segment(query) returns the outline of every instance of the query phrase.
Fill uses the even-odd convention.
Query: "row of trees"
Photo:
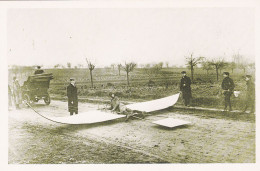
[[[67,64],[65,65],[60,64],[56,64],[52,67],[55,68],[61,68],[65,69],[66,68],[70,69],[75,68],[83,68],[84,66],[85,65],[81,64],[74,65],[74,68],[71,63],[72,62],[67,62]],[[114,71],[117,68],[119,72],[119,76],[122,68],[122,64],[111,64],[110,66]],[[160,62],[160,64],[163,68],[164,65],[165,68],[169,68],[170,67],[169,62]],[[152,67],[151,64],[147,64],[143,65],[143,64],[139,66],[142,68]],[[172,67],[176,67],[174,64]],[[157,65],[156,63],[155,65]]]
[[[69,62],[67,62],[66,66],[59,64],[54,65],[54,68],[64,68],[62,69],[69,68],[69,69],[73,68],[71,63]],[[83,64],[77,64],[79,65],[75,65],[74,68],[83,68],[84,67]]]
[[[194,76],[194,69],[200,64],[202,68],[203,69],[207,71],[207,75],[210,70],[216,70],[217,80],[219,79],[219,73],[222,73],[222,70],[225,69],[230,69],[232,72],[233,74],[234,69],[239,68],[243,70],[245,74],[247,68],[251,68],[254,69],[255,65],[254,63],[249,63],[243,59],[241,55],[237,54],[233,56],[233,61],[231,62],[227,62],[222,58],[208,60],[204,57],[193,57],[193,54],[192,54],[188,57],[186,57],[186,64],[190,70],[191,72],[191,78],[193,82]]]
[[[233,55],[233,61],[231,62],[227,62],[222,58],[208,60],[204,57],[198,56],[200,57],[194,57],[193,53],[191,53],[190,56],[186,57],[186,64],[189,69],[190,69],[191,73],[191,78],[193,82],[194,78],[194,73],[196,68],[200,67],[205,70],[206,70],[208,76],[209,71],[211,70],[215,70],[217,78],[218,81],[219,79],[219,73],[221,73],[223,69],[228,69],[232,71],[233,74],[234,69],[239,68],[243,70],[245,73],[247,67],[254,68],[254,63],[249,64],[245,61],[241,55],[237,54]],[[161,69],[162,69],[164,65],[167,69],[169,67],[169,63],[168,62],[162,63],[164,62],[162,62],[155,64],[152,65],[150,64],[143,65],[139,66],[144,69],[143,70],[148,76],[150,80],[153,75],[154,75],[158,74]],[[110,66],[114,71],[117,67],[119,77],[121,74],[121,70],[123,70],[126,72],[127,82],[128,87],[129,85],[129,73],[133,71],[137,66],[137,64],[132,62],[128,63],[124,62],[126,63],[124,65],[120,64],[111,64]],[[93,77],[92,73],[95,68],[95,64],[93,64],[90,60],[86,59],[88,68],[90,72],[91,84],[92,89],[93,87]],[[65,68],[65,67],[59,64],[58,64],[53,67],[56,68]],[[79,64],[73,68],[83,68],[83,64]],[[72,68],[72,64],[68,62],[67,64],[67,68]]]
[[[127,79],[127,83],[128,87],[130,85],[129,80],[129,73],[132,72],[137,65],[137,64],[132,62],[128,63],[125,63],[124,67],[122,64],[118,64],[117,66],[119,73],[120,76],[120,72],[122,68],[126,71]],[[93,77],[92,72],[95,68],[95,64],[94,64],[86,58],[87,64],[88,64],[88,68],[90,72],[91,84],[92,89],[93,87]],[[113,70],[115,66],[116,65],[113,65]]]

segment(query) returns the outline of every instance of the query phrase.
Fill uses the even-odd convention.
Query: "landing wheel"
[[[47,95],[44,99],[45,104],[48,105],[50,104],[51,100],[49,95]]]

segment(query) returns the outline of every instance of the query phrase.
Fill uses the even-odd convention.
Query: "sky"
[[[87,58],[99,67],[108,66],[113,63],[135,62],[139,64],[165,62],[169,62],[170,65],[181,66],[185,65],[185,58],[192,53],[194,57],[202,56],[209,59],[218,58],[224,58],[229,62],[234,54],[239,53],[249,60],[254,60],[254,53],[255,49],[254,44],[255,39],[254,12],[252,8],[229,8],[120,8],[116,9],[110,8],[92,8],[70,9],[9,9],[7,15],[7,52],[9,65],[34,65],[53,66],[56,64],[66,65],[69,61],[73,66],[79,64],[87,65],[85,58]]]

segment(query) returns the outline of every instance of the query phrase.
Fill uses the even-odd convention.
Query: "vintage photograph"
[[[193,7],[191,8],[9,8],[6,15],[8,79],[8,164],[175,164],[184,163],[188,164],[229,163],[256,163],[255,61],[255,9],[248,7]]]

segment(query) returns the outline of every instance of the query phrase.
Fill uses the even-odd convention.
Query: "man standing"
[[[243,111],[244,112],[246,111],[248,107],[251,107],[250,113],[254,113],[255,103],[255,85],[252,79],[251,75],[246,75],[245,79],[246,81],[246,87],[247,85],[246,92],[246,105]]]
[[[67,87],[67,91],[68,103],[68,109],[70,113],[70,115],[73,115],[73,113],[78,114],[78,103],[77,88],[75,85],[75,80],[74,78],[70,78],[70,83]]]
[[[190,99],[192,98],[191,89],[191,79],[187,76],[186,75],[186,71],[183,71],[181,72],[183,76],[182,75],[180,86],[180,91],[182,92],[182,96],[184,101],[184,105],[189,107],[190,103]]]
[[[15,76],[13,78],[13,97],[16,108],[17,109],[18,109],[21,107],[19,106],[21,102],[21,87],[19,83],[19,82]]]
[[[224,72],[223,75],[224,78],[222,82],[222,86],[221,86],[223,90],[225,105],[224,111],[228,110],[227,109],[227,106],[229,106],[229,111],[232,111],[232,108],[230,98],[233,93],[234,88],[235,86],[233,81],[229,76],[229,72]]]

